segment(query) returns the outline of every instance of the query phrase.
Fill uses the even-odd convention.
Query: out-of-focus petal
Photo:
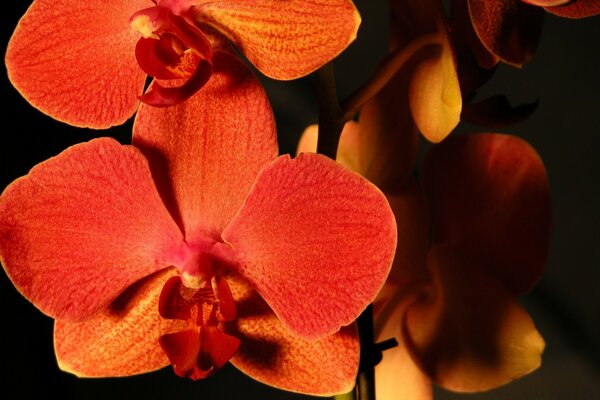
[[[7,47],[6,64],[10,80],[17,89],[34,107],[56,119],[79,127],[105,128],[125,122],[137,109],[139,102],[136,96],[142,93],[146,74],[137,65],[134,50],[139,34],[130,29],[129,18],[136,11],[148,5],[148,0],[111,1],[110,6],[103,2],[85,2],[70,0],[35,0],[20,21]]]
[[[243,207],[223,233],[223,239],[231,244],[239,258],[238,272],[252,284],[284,324],[293,332],[305,338],[316,339],[335,332],[342,326],[350,324],[374,298],[383,285],[390,269],[396,244],[396,226],[392,212],[384,195],[368,181],[322,155],[305,153],[293,159],[283,155],[265,168],[259,176]]]
[[[433,49],[433,54],[420,62],[413,72],[409,86],[409,105],[416,125],[427,140],[436,143],[442,141],[456,126],[459,122],[462,105],[462,99],[454,57],[453,51],[444,30],[444,39],[441,48]]]
[[[158,342],[160,335],[186,328],[187,323],[183,321],[162,319],[158,313],[158,300],[163,286],[170,276],[176,276],[176,269],[166,269],[137,282],[129,288],[111,304],[109,308],[93,318],[84,322],[72,323],[61,320],[55,322],[54,334],[55,350],[58,363],[61,369],[81,377],[103,377],[126,376],[144,373],[167,366],[169,362]]]
[[[375,376],[376,396],[378,400],[395,400],[399,399],[428,400],[433,398],[431,380],[419,368],[417,364],[413,359],[404,342],[402,330],[402,321],[406,306],[412,303],[416,298],[410,294],[404,296],[400,293],[403,289],[403,285],[396,285],[387,282],[383,291],[374,304],[375,309],[374,324],[376,341],[383,341],[393,338],[398,342],[397,346],[384,351],[382,361],[375,367]]]
[[[424,196],[414,177],[410,177],[402,189],[396,194],[387,196],[390,205],[396,218],[398,235],[398,243],[391,271],[387,281],[400,287],[406,283],[427,277],[426,256],[429,246],[429,215],[427,210]]]
[[[434,243],[453,243],[472,256],[486,261],[485,266],[517,294],[527,291],[537,282],[545,266],[548,249],[551,220],[551,212],[547,179],[543,163],[534,149],[523,140],[515,136],[499,134],[476,134],[452,137],[432,149],[425,160],[423,176],[424,188],[428,201],[432,219],[432,236]]]
[[[307,341],[290,332],[279,320],[257,293],[252,290],[248,284],[239,279],[235,281],[229,281],[238,305],[239,318],[233,330],[242,342],[239,352],[231,360],[232,364],[246,374],[261,382],[284,390],[315,395],[326,396],[348,392],[353,388],[358,370],[359,356],[359,346],[358,333],[355,325],[344,327],[338,332],[316,341]],[[302,293],[288,294],[288,299],[296,296],[302,298]]]
[[[570,3],[577,0],[522,0],[523,2],[538,6],[547,7],[551,7],[563,5]]]
[[[512,106],[505,95],[494,95],[478,102],[465,104],[462,111],[461,116],[462,120],[474,125],[490,128],[500,128],[520,122],[531,116],[536,110],[538,105],[538,101],[531,103],[524,103],[517,106]]]
[[[139,151],[131,146],[123,146],[113,139],[103,138],[74,146],[33,168],[30,173],[9,185],[0,198],[0,258],[8,275],[18,290],[46,314],[58,319],[83,320],[108,306],[117,295],[134,282],[158,270],[169,266],[170,253],[181,240],[181,233],[161,201],[151,176],[147,161]]]
[[[428,260],[433,277],[434,289],[430,296],[410,306],[406,311],[403,328],[407,344],[433,381],[450,390],[468,392],[486,390],[505,384],[534,370],[540,365],[544,342],[525,309],[517,303],[512,292],[486,270],[487,259],[478,259],[475,263],[468,261],[461,249],[448,246],[436,246],[430,252]]]
[[[550,7],[546,7],[545,10],[549,12],[558,16],[570,18],[580,18],[589,17],[600,14],[600,1],[596,0],[576,0],[573,2],[562,6]]]
[[[213,26],[234,42],[260,71],[270,77],[284,80],[295,79],[308,74],[334,58],[344,50],[355,38],[360,22],[360,16],[352,1],[348,0],[263,0],[259,2],[255,0],[229,0],[213,1],[203,0],[195,7],[198,19]]]
[[[201,233],[217,237],[241,206],[261,168],[276,157],[278,152],[273,114],[267,96],[258,80],[246,66],[232,54],[217,50],[214,54],[214,68],[212,77],[202,89],[184,103],[166,108],[158,108],[142,105],[136,116],[133,142],[149,158],[152,171],[162,197],[174,217],[184,229],[187,239]]]
[[[485,1],[475,0],[468,0],[468,4],[472,22],[478,37],[488,50],[500,58],[503,62],[520,67],[526,63],[532,58],[540,38],[543,23],[544,9],[525,3],[520,0],[489,0]]]

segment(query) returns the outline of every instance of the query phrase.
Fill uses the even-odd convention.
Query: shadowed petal
[[[130,29],[129,18],[136,11],[148,5],[148,0],[111,1],[110,6],[104,2],[87,2],[68,0],[35,0],[18,24],[7,48],[6,63],[10,80],[27,101],[44,113],[58,120],[80,127],[105,128],[125,122],[135,111],[139,103],[136,96],[142,92],[146,74],[138,67],[134,53],[135,45],[139,35]]]
[[[176,220],[184,229],[187,239],[202,232],[217,237],[241,206],[256,176],[264,164],[274,159],[278,152],[273,114],[267,97],[260,83],[248,68],[232,54],[217,50],[214,54],[214,66],[213,75],[202,89],[184,103],[166,108],[156,108],[142,104],[135,118],[133,143],[147,156],[162,197]]]
[[[56,320],[54,331],[55,350],[58,363],[61,369],[81,377],[105,377],[126,376],[149,372],[167,366],[169,362],[158,342],[160,336],[169,332],[184,329],[188,324],[183,321],[162,319],[158,312],[158,300],[163,286],[168,278],[177,274],[175,269],[165,269],[131,286],[106,310],[97,316],[84,322],[72,323],[60,320]]]
[[[59,155],[36,166],[28,174],[9,185],[0,198],[0,259],[16,288],[43,312],[57,319],[82,320],[90,317],[107,306],[122,291],[132,283],[160,269],[167,267],[170,250],[181,241],[181,234],[162,203],[151,178],[147,161],[139,151],[131,146],[123,146],[111,138],[103,138],[70,147]]]
[[[600,1],[596,0],[575,0],[574,2],[561,6],[549,7],[545,7],[545,10],[549,12],[558,16],[570,18],[581,18],[588,17],[596,15],[600,13]]]
[[[269,307],[243,280],[230,281],[231,287],[238,304],[239,317],[234,332],[243,341],[239,351],[231,360],[232,364],[246,374],[261,382],[284,390],[315,395],[324,396],[348,392],[353,388],[358,370],[359,354],[358,332],[355,325],[344,327],[338,332],[316,341],[308,341],[298,337],[285,328]]]
[[[322,155],[305,153],[292,160],[286,156],[279,157],[261,172],[243,207],[223,233],[223,239],[231,244],[239,258],[238,272],[250,282],[288,328],[302,337],[316,339],[337,331],[339,327],[350,324],[375,297],[388,275],[396,244],[396,230],[395,221],[387,200],[377,188],[363,178]]]
[[[520,0],[489,0],[485,1],[475,0],[468,0],[469,10],[474,28],[481,41],[489,51],[506,63],[517,66],[521,66],[526,63],[532,58],[540,38],[543,23],[544,9],[525,3]]]
[[[431,250],[428,259],[434,282],[434,292],[426,299],[409,307],[406,313],[403,330],[408,344],[427,373],[436,383],[449,390],[470,392],[490,389],[512,381],[534,370],[540,365],[544,342],[524,308],[517,303],[509,289],[486,271],[486,259],[478,260],[476,264],[465,260],[461,249],[438,245]]]
[[[549,242],[551,215],[548,184],[543,163],[534,149],[524,141],[514,136],[497,134],[476,134],[450,138],[432,149],[426,158],[424,166],[424,186],[432,217],[432,235],[434,243],[452,243],[461,248],[465,253],[486,261],[486,267],[516,293],[526,292],[537,282],[545,266]]]
[[[295,79],[308,74],[334,58],[344,50],[355,38],[360,22],[360,16],[351,0],[261,0],[232,0],[210,1],[204,0],[196,7],[197,18],[213,26],[234,42],[261,72],[272,78],[286,80]]]

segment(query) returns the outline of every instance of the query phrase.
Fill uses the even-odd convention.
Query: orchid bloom
[[[561,17],[572,18],[583,18],[592,16],[600,13],[600,1],[596,0],[492,0],[488,1],[470,0],[453,0],[464,9],[468,9],[469,18],[472,25],[472,32],[476,38],[471,43],[482,65],[491,66],[499,61],[520,67],[531,60],[540,39],[545,11]]]
[[[306,155],[294,158],[278,156],[274,120],[266,94],[251,71],[234,55],[222,50],[213,52],[213,75],[204,88],[182,104],[163,109],[142,105],[135,119],[132,147],[104,137],[74,146],[33,168],[30,173],[9,185],[0,197],[0,259],[15,287],[41,311],[55,319],[55,350],[60,368],[80,376],[124,376],[151,371],[171,364],[177,374],[195,379],[211,375],[229,361],[256,380],[287,390],[322,395],[349,391],[354,385],[358,366],[359,345],[354,320],[377,295],[390,270],[396,243],[395,219],[384,195],[364,178],[321,155]]]
[[[16,28],[8,46],[5,60],[10,80],[17,89],[34,107],[56,119],[80,127],[105,128],[123,123],[134,114],[139,105],[138,97],[144,102],[157,106],[173,105],[184,101],[201,88],[210,78],[214,66],[213,49],[215,43],[233,42],[259,71],[275,79],[288,80],[307,75],[335,57],[354,40],[360,21],[360,16],[351,0],[219,0],[112,0],[101,2],[84,2],[72,0],[34,0]],[[178,81],[178,86],[155,83],[150,91],[143,93],[147,74],[161,81]]]

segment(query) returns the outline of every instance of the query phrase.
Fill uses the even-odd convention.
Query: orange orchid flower
[[[543,24],[543,19],[545,11],[561,17],[572,18],[583,18],[592,16],[600,13],[600,1],[596,0],[494,0],[490,1],[468,0],[454,0],[462,10],[467,10],[472,26],[472,32],[480,43],[476,44],[474,39],[471,43],[481,62],[490,66],[499,61],[520,67],[531,60],[539,42]]]
[[[84,2],[72,0],[34,0],[16,28],[8,46],[5,60],[10,80],[20,93],[36,108],[56,119],[80,127],[105,128],[123,123],[134,114],[139,105],[138,96],[144,102],[157,106],[173,105],[187,99],[203,86],[211,76],[213,65],[213,45],[232,41],[261,72],[272,78],[287,80],[307,75],[335,57],[354,40],[360,21],[360,16],[351,0],[219,0],[112,0],[104,2]],[[162,81],[179,80],[178,86],[157,84],[142,96],[147,74]]]
[[[375,298],[390,270],[396,243],[395,219],[385,196],[367,180],[322,155],[279,156],[273,115],[266,94],[252,72],[233,54],[223,51],[213,52],[213,75],[204,88],[185,102],[165,109],[142,105],[135,119],[132,147],[104,137],[76,145],[33,168],[29,174],[13,182],[0,196],[0,260],[16,288],[44,313],[55,319],[55,352],[61,369],[85,377],[128,376],[172,365],[176,374],[196,379],[211,375],[229,361],[256,380],[287,390],[324,396],[348,391],[354,386],[358,365],[359,344],[354,320]]]

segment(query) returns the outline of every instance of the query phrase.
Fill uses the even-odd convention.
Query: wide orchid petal
[[[358,370],[359,356],[359,346],[358,333],[355,325],[348,326],[333,334],[316,341],[308,341],[299,337],[285,327],[258,294],[252,290],[248,284],[239,279],[230,283],[238,305],[239,317],[234,328],[236,336],[240,337],[242,344],[238,352],[231,360],[232,364],[246,374],[261,382],[284,390],[315,395],[328,396],[349,391],[353,388]]]
[[[58,363],[61,369],[81,377],[103,377],[126,376],[148,372],[167,366],[169,361],[157,341],[161,335],[186,328],[188,322],[161,318],[157,311],[159,298],[163,285],[169,278],[177,274],[176,270],[171,268],[156,273],[132,285],[105,310],[100,314],[86,321],[75,323],[59,320],[55,321],[54,335],[55,351]]]
[[[486,390],[505,384],[534,370],[540,365],[544,342],[525,309],[517,303],[512,292],[487,271],[485,265],[490,259],[466,259],[463,250],[449,246],[438,246],[431,249],[428,260],[433,279],[433,289],[431,294],[420,302],[412,304],[406,311],[403,330],[408,345],[423,369],[438,385],[451,390],[468,392]]]
[[[298,0],[263,0],[259,2],[252,0],[229,0],[213,1],[203,0],[197,2],[196,10],[198,20],[211,25],[224,34],[238,46],[255,66],[263,73],[272,78],[286,80],[295,79],[308,74],[334,58],[344,50],[355,38],[360,22],[360,17],[352,1],[348,0],[314,0],[310,1]]]
[[[283,155],[265,168],[259,176],[243,207],[223,233],[222,238],[233,247],[239,259],[238,272],[252,284],[287,328],[301,337],[316,339],[335,332],[342,326],[350,324],[374,298],[383,285],[390,268],[396,244],[396,230],[395,221],[387,200],[377,188],[363,178],[322,155],[305,153],[293,159]]]
[[[206,235],[217,237],[241,206],[256,176],[264,164],[274,159],[278,152],[274,119],[267,96],[258,80],[246,66],[232,54],[217,50],[214,54],[213,75],[206,85],[186,102],[167,108],[157,108],[142,104],[135,118],[133,143],[149,158],[153,174],[163,198],[174,217],[184,229],[187,239],[202,232]]]
[[[80,127],[105,128],[123,123],[133,115],[139,104],[136,95],[143,91],[145,75],[136,62],[134,51],[139,35],[130,29],[129,18],[136,11],[148,4],[147,0],[112,0],[109,7],[105,2],[84,2],[73,0],[35,0],[17,25],[7,49],[6,64],[10,80],[17,89],[32,105],[55,119]]]
[[[181,241],[181,233],[163,205],[151,177],[147,161],[136,148],[121,145],[113,139],[103,138],[74,146],[33,168],[28,175],[17,180],[7,187],[0,198],[0,258],[8,275],[18,290],[46,314],[58,319],[80,320],[88,318],[106,307],[126,288],[134,282],[158,270],[169,266],[170,251]]]
[[[527,291],[537,282],[545,266],[549,242],[551,215],[548,183],[543,163],[534,149],[523,140],[514,136],[497,134],[474,134],[454,137],[433,148],[426,158],[424,168],[424,188],[432,215],[432,235],[434,243],[452,243],[460,247],[464,252],[486,261],[486,266],[513,291],[520,293]]]
[[[568,18],[582,18],[589,17],[600,14],[600,1],[596,0],[576,0],[568,4],[562,6],[546,7],[545,6],[545,10],[555,15]]]
[[[468,6],[474,28],[479,38],[488,50],[506,63],[517,66],[522,66],[532,58],[540,38],[543,23],[544,9],[525,3],[520,0],[490,0],[486,1],[474,0],[468,0]]]

